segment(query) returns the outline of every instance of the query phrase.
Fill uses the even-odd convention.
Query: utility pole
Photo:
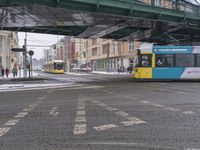
[[[23,76],[26,77],[27,77],[27,72],[26,68],[27,64],[27,54],[26,56],[27,50],[27,33],[26,33],[24,41],[24,44],[23,48],[25,49],[23,53]]]

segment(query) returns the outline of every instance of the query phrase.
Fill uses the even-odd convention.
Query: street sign
[[[29,51],[29,55],[32,56],[34,55],[34,51],[30,50],[32,51]]]
[[[23,48],[12,48],[11,51],[16,52],[24,52],[26,50]]]

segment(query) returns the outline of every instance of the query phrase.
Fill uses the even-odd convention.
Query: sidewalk
[[[4,74],[4,77],[0,77],[0,84],[11,83],[13,81],[24,81],[22,80],[27,81],[31,80],[30,79],[29,77],[28,79],[28,75],[25,79],[23,76],[23,70],[21,70],[20,74],[18,71],[18,75],[15,77],[14,78],[12,73],[9,73],[9,75],[7,78]],[[32,76],[33,74],[32,79],[37,79],[35,80],[39,79],[39,74],[35,72],[34,73],[33,71]]]

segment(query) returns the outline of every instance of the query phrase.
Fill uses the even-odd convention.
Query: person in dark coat
[[[7,68],[6,67],[5,73],[8,78],[9,73],[9,69]]]
[[[4,68],[2,66],[1,71],[1,75],[3,79],[4,76]]]

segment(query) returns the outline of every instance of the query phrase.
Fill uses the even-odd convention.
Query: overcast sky
[[[44,46],[51,46],[53,44],[57,43],[60,39],[64,37],[65,36],[60,36],[48,34],[41,34],[31,33],[27,33],[27,45],[37,45],[35,46],[28,46],[27,49],[29,50],[33,50],[35,54],[34,54],[33,58],[35,58],[39,59],[43,57],[43,51],[44,49],[48,49],[50,47],[41,47]],[[19,42],[19,46],[22,47],[24,45],[25,33],[21,32],[18,32]]]

